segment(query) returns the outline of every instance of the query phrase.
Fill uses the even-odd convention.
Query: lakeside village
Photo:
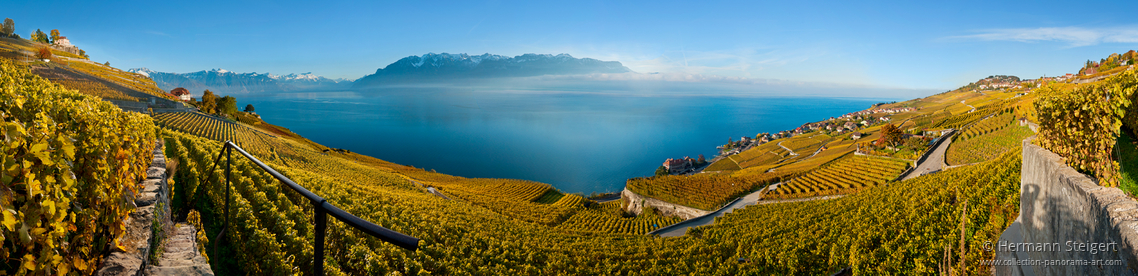
[[[851,133],[851,138],[855,140],[859,139],[863,136],[858,130],[867,127],[892,121],[889,116],[896,113],[916,111],[916,108],[905,107],[903,108],[875,108],[845,114],[839,117],[830,117],[828,120],[814,123],[806,123],[799,127],[792,130],[786,130],[773,133],[761,133],[752,138],[745,136],[736,141],[729,138],[728,143],[717,147],[719,154],[710,162],[706,161],[701,153],[696,160],[687,156],[681,159],[666,159],[662,166],[657,169],[657,175],[669,174],[674,175],[694,173],[698,173],[708,165],[727,156],[737,154],[752,148],[778,139],[792,137],[816,131],[831,135],[837,135]],[[888,103],[877,103],[874,107],[880,106]]]
[[[899,113],[919,111],[916,107],[878,108],[890,103],[876,103],[870,109],[849,113],[818,122],[806,123],[792,130],[785,130],[774,133],[760,133],[753,137],[744,136],[736,141],[729,137],[728,143],[717,147],[718,155],[708,162],[702,154],[695,158],[686,157],[674,159],[668,157],[656,171],[656,175],[677,175],[701,173],[704,168],[717,161],[778,139],[794,137],[799,135],[816,132],[832,136],[850,133],[849,139],[856,140],[869,135],[861,133],[862,129],[892,122],[892,116]],[[1126,63],[1112,62],[1112,58],[1122,60],[1113,56],[1101,62],[1088,61],[1087,65],[1077,74],[1068,73],[1064,75],[1052,77],[1041,77],[1037,79],[1021,79],[1015,76],[997,75],[987,77],[963,87],[964,90],[980,93],[987,91],[1009,89],[1023,89],[1017,96],[1025,95],[1045,83],[1054,82],[1065,82],[1080,76],[1090,76]],[[872,148],[859,148],[857,154],[867,154],[882,155],[905,158],[921,151],[936,138],[947,133],[951,130],[914,130],[910,133],[897,133],[896,142],[872,141],[868,145],[890,150],[896,153],[903,148],[909,148],[904,155],[882,153]],[[1138,56],[1132,51],[1120,56]],[[823,145],[819,151],[828,149]],[[898,127],[905,122],[897,122]]]

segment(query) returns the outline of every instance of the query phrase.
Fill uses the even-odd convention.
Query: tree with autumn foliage
[[[217,102],[218,98],[213,92],[209,90],[205,90],[202,96],[201,103],[198,105],[200,110],[205,113],[212,114],[216,112],[217,106]]]
[[[54,29],[50,31],[50,43],[54,43],[59,40],[60,36],[61,37],[60,33],[58,29]]]
[[[42,47],[37,50],[36,57],[40,59],[47,60],[52,58],[52,53],[50,48],[48,47]]]
[[[904,137],[904,133],[897,127],[893,124],[885,124],[881,129],[882,137],[885,143],[892,147],[896,148],[902,141]]]

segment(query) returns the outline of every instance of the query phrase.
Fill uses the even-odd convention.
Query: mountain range
[[[309,73],[299,74],[277,75],[265,73],[237,73],[222,69],[216,69],[187,73],[177,73],[159,72],[144,68],[135,68],[127,71],[148,76],[161,88],[168,91],[178,87],[187,88],[192,94],[199,95],[207,89],[219,94],[243,94],[265,92],[294,91],[329,90],[336,90],[348,88],[353,81],[343,79],[330,79]]]
[[[351,88],[363,88],[393,84],[431,83],[475,79],[604,73],[623,73],[632,71],[617,61],[604,61],[588,58],[575,58],[567,54],[527,54],[511,57],[499,55],[485,54],[473,56],[467,54],[429,53],[424,55],[405,57],[355,81],[344,79],[330,79],[309,73],[299,74],[277,75],[265,73],[237,73],[222,69],[216,69],[187,73],[172,73],[155,71],[145,68],[135,68],[127,71],[151,77],[160,88],[168,91],[178,87],[187,88],[193,95],[199,95],[207,89],[219,94],[244,94],[261,92],[339,90]]]
[[[383,68],[377,70],[375,74],[368,75],[354,82],[353,87],[359,88],[389,84],[399,84],[483,78],[524,77],[546,75],[560,75],[632,72],[618,61],[604,61],[588,58],[575,58],[567,54],[552,55],[548,54],[526,54],[513,57],[488,54],[474,56],[466,54],[429,53],[422,56],[411,56],[403,58]]]

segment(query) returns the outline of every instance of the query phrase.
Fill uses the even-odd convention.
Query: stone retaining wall
[[[659,211],[661,215],[678,217],[686,220],[708,214],[710,211],[703,210],[681,205],[671,203],[657,199],[637,194],[625,188],[621,193],[622,200],[626,200],[630,203],[625,207],[625,211],[639,215],[645,208],[650,206]]]
[[[996,275],[1134,275],[1138,264],[1138,207],[1138,203],[1118,189],[1098,186],[1094,180],[1067,166],[1057,154],[1030,143],[1032,137],[1023,141],[1020,202],[1020,217],[1001,235],[1000,242],[1031,245],[1058,244],[1058,249],[1034,251],[1018,250],[1012,251],[997,244],[993,245],[999,260],[1122,260],[1122,265],[1060,265],[1032,266],[998,265],[993,268]],[[1114,244],[1115,249],[1093,254],[1089,251],[1067,250],[1078,243]]]

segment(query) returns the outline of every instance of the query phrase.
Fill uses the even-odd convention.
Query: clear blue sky
[[[189,72],[219,67],[237,72],[312,73],[329,77],[358,78],[401,58],[433,52],[515,55],[527,53],[567,53],[574,56],[619,61],[635,71],[783,80],[797,82],[823,82],[857,86],[948,90],[989,75],[1004,74],[1033,77],[1075,72],[1085,60],[1102,58],[1111,53],[1138,49],[1138,1],[1095,2],[1077,1],[994,3],[987,1],[903,1],[893,2],[853,1],[742,1],[738,2],[590,1],[357,1],[255,1],[146,1],[118,3],[6,0],[1,16],[15,19],[18,34],[26,38],[36,29],[58,29],[96,61],[108,61],[117,68],[147,67],[158,71]]]

